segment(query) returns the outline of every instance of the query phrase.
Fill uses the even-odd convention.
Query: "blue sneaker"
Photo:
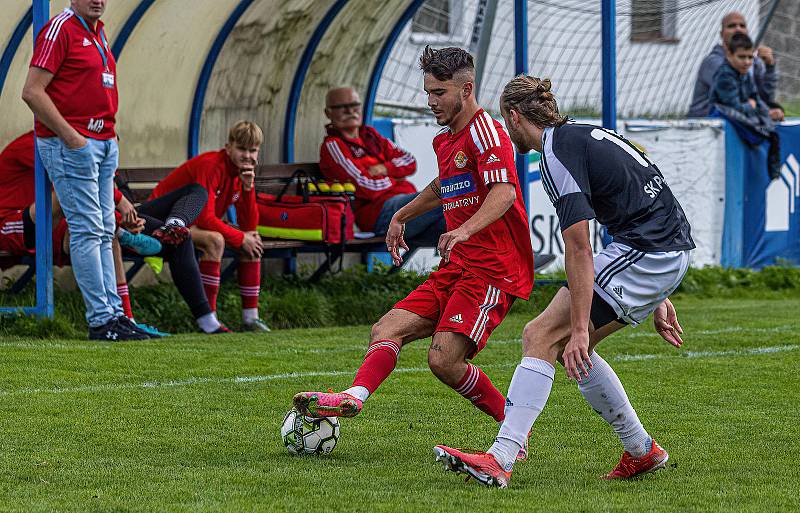
[[[163,332],[152,326],[142,323],[136,323],[136,327],[140,330],[146,333],[153,338],[160,338],[172,336],[169,333]]]
[[[160,253],[162,249],[161,243],[156,239],[142,233],[137,234],[133,234],[123,229],[118,238],[120,245],[129,249],[142,256],[150,256]]]

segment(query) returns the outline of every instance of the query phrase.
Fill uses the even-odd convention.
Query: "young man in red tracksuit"
[[[223,149],[202,154],[182,164],[156,186],[150,199],[157,198],[192,183],[199,184],[208,191],[208,200],[205,207],[190,228],[191,236],[197,249],[201,250],[200,271],[204,289],[212,310],[216,312],[216,301],[219,288],[221,260],[226,245],[239,252],[238,279],[242,301],[243,329],[251,331],[270,331],[267,326],[258,316],[258,298],[260,290],[260,261],[263,251],[260,237],[256,231],[258,215],[254,185],[255,167],[257,163],[259,148],[263,140],[262,130],[254,122],[240,121],[230,129],[228,141]],[[231,205],[235,206],[239,228],[226,223],[221,219]]]
[[[399,148],[391,141],[382,136],[372,127],[362,125],[361,103],[358,94],[351,87],[333,88],[327,93],[325,114],[331,122],[326,128],[327,133],[320,150],[320,170],[328,180],[353,183],[356,188],[355,214],[358,227],[363,231],[384,235],[394,213],[414,199],[419,193],[407,178],[416,172],[416,160],[411,154]],[[442,210],[438,207],[406,224],[405,238],[413,245],[435,246],[446,227]]]

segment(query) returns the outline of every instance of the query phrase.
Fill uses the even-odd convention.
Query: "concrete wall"
[[[122,167],[176,166],[186,159],[192,103],[203,66],[216,37],[241,0],[158,0],[148,9],[130,37],[118,61],[120,157]],[[200,151],[219,148],[225,141],[229,125],[238,119],[250,118],[262,125],[266,134],[262,161],[280,162],[284,122],[291,85],[302,55],[314,30],[319,26],[335,0],[254,0],[238,21],[224,45],[211,75],[203,109],[199,145]],[[316,159],[324,125],[324,91],[331,86],[350,82],[364,92],[378,53],[399,16],[411,0],[376,1],[372,0],[350,0],[332,23],[312,61],[301,97],[295,142],[297,159]],[[0,148],[31,126],[31,114],[19,97],[31,55],[30,30],[15,57],[0,99]],[[111,43],[141,0],[112,0],[104,18]],[[0,42],[6,42],[29,6],[29,0],[13,0],[0,20]],[[68,0],[51,0],[53,15],[68,5]]]
[[[794,107],[795,111],[800,108],[800,57],[797,52],[800,47],[800,2],[783,0],[779,4],[774,16],[766,32],[763,44],[772,47],[774,51],[780,75],[778,91],[778,101],[788,103],[787,107]],[[762,16],[766,15],[766,10],[770,4],[766,2],[762,7]]]

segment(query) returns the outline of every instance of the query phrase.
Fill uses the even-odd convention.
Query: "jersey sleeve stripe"
[[[552,178],[550,175],[546,160],[546,155],[542,152],[540,164],[540,168],[543,186],[551,202],[554,206],[556,204],[558,197],[555,192],[552,182]]]
[[[67,11],[54,18],[46,35],[42,51],[38,59],[34,62],[34,66],[41,67],[45,65],[50,57],[57,38],[64,23],[72,16],[71,12]]]
[[[483,125],[481,116],[478,116],[475,120],[474,125],[479,136],[484,144],[484,151],[488,151],[491,147],[495,147],[487,131]]]
[[[501,177],[500,181],[503,182],[508,182],[508,174],[506,169],[505,168],[501,168],[503,169],[500,169]]]
[[[409,165],[415,162],[414,157],[409,154],[407,154],[400,157],[395,158],[391,161],[394,166],[399,167]]]
[[[338,145],[335,141],[329,141],[327,144],[328,149],[336,162],[355,180],[358,185],[370,190],[384,190],[391,187],[391,181],[387,178],[379,180],[368,180],[353,163],[345,157]]]
[[[486,138],[488,142],[487,149],[494,147],[499,146],[499,138],[496,137],[496,130],[493,134],[492,129],[494,128],[493,125],[487,118],[488,117],[491,119],[489,115],[484,112],[478,118],[479,123],[480,123]]]
[[[483,154],[485,150],[485,147],[478,134],[475,124],[470,126],[470,131],[474,143],[478,149],[480,154]]]
[[[500,146],[500,139],[494,124],[494,119],[488,113],[484,111],[481,115],[491,137],[490,137],[493,141],[492,146]]]
[[[553,150],[553,138],[554,132],[550,129],[549,137],[546,138],[543,150],[543,154],[546,158],[546,165],[558,198],[571,193],[582,192],[575,179],[555,154]]]

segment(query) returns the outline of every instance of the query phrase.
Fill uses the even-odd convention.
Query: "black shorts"
[[[593,291],[593,295],[590,314],[590,319],[595,330],[596,330],[608,324],[613,321],[616,321],[622,324],[628,324],[618,316],[611,305],[600,296],[597,291]],[[567,283],[564,288],[569,288]]]

